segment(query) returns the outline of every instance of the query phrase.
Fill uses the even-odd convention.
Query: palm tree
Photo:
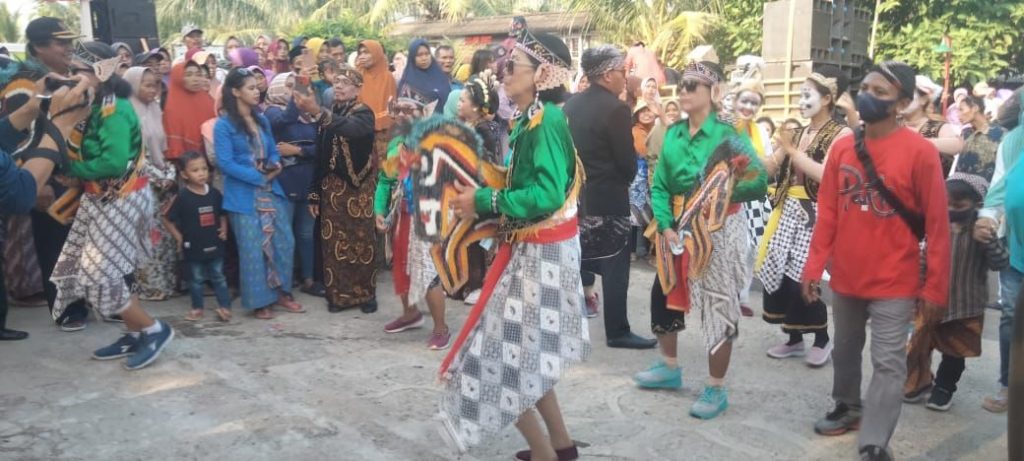
[[[695,0],[569,0],[570,11],[591,14],[592,26],[605,42],[622,44],[642,41],[649,48],[653,49],[665,65],[673,67],[683,64],[687,53],[696,45],[707,41],[706,37],[716,26],[718,16],[712,11],[710,2]]]
[[[19,11],[11,12],[7,4],[0,4],[0,42],[18,42],[20,35],[20,29],[18,25]]]

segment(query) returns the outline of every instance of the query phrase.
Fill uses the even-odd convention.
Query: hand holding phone
[[[310,95],[311,80],[309,76],[301,75],[296,75],[295,81],[293,89],[296,91],[301,93],[306,96]]]

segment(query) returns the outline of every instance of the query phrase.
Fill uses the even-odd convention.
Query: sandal
[[[265,308],[255,309],[254,314],[255,318],[262,320],[270,320],[275,318],[274,314],[269,307]]]
[[[221,322],[229,322],[232,315],[230,310],[222,307],[215,309],[215,311]]]
[[[281,307],[288,312],[293,313],[305,313],[306,311],[303,306],[292,299],[284,298],[278,299],[277,306]]]
[[[184,317],[184,320],[193,322],[198,321],[202,319],[204,314],[203,309],[192,309],[191,312]]]

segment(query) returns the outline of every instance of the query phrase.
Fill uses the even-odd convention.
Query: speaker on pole
[[[159,38],[154,0],[91,0],[93,33],[94,37],[109,44],[120,42],[126,43],[137,53],[159,46]]]

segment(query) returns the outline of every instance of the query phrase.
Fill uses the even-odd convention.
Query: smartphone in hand
[[[309,76],[297,75],[294,84],[293,89],[307,96],[310,94],[311,80]]]

